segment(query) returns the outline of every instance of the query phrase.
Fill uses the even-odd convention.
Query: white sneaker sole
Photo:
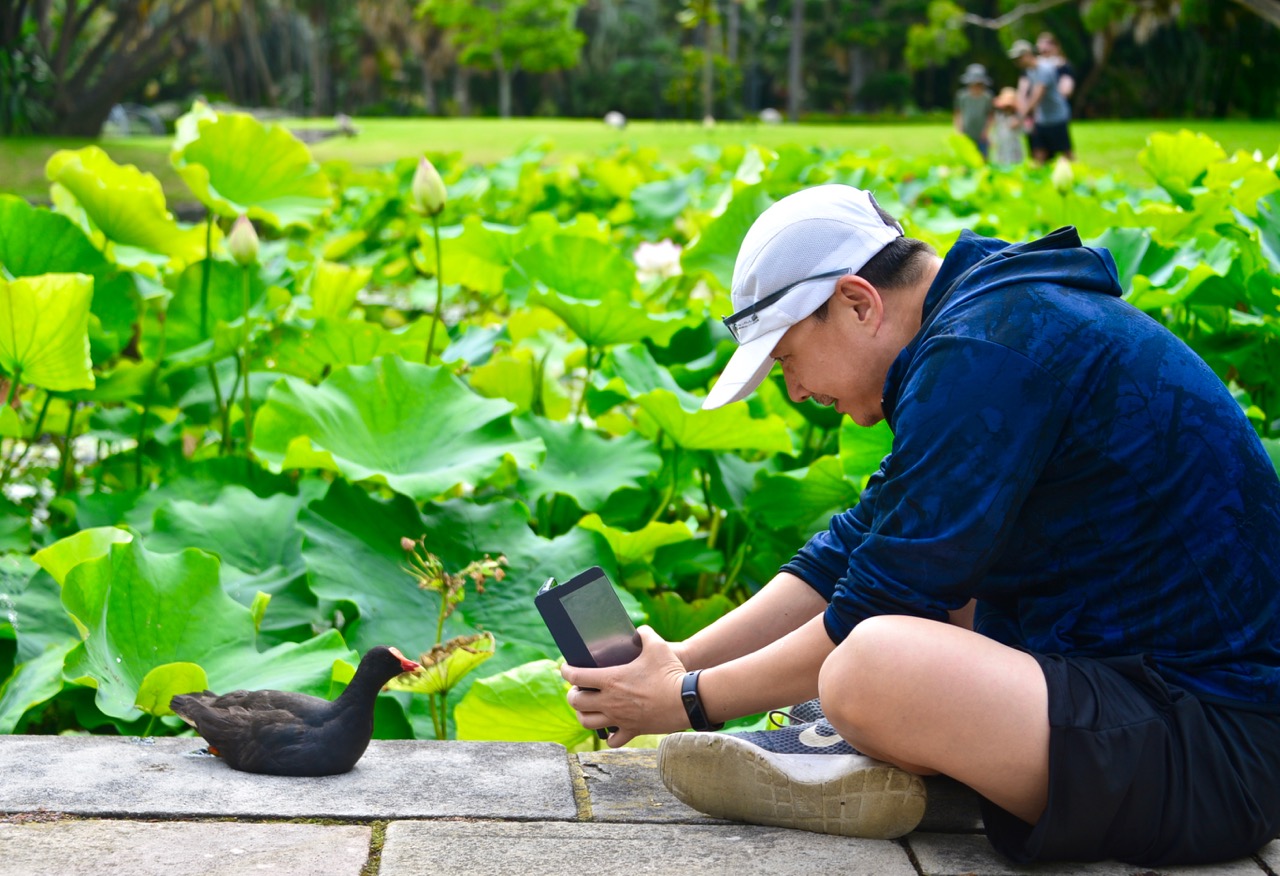
[[[706,814],[730,820],[860,838],[893,839],[912,831],[922,819],[927,798],[923,779],[889,764],[861,755],[776,754],[727,734],[705,733],[683,733],[666,736],[659,745],[659,771],[664,784],[683,803]]]

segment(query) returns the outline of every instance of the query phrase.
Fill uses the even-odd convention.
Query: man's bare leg
[[[942,773],[958,780],[1024,821],[1035,824],[1047,802],[1049,733],[1047,684],[1037,661],[1029,655],[958,626],[904,616],[879,616],[862,621],[824,663],[818,683],[824,714],[842,736],[862,752],[919,774]]]

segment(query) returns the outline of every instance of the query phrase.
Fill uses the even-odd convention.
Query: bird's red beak
[[[388,649],[392,655],[401,661],[402,672],[410,672],[415,671],[421,668],[420,664],[405,657],[398,649],[392,647]]]

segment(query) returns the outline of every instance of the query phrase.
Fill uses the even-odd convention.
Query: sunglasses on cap
[[[737,343],[743,343],[739,333],[744,328],[758,321],[760,312],[778,301],[795,288],[810,281],[840,277],[854,272],[854,268],[843,268],[806,277],[789,284],[740,310],[722,319],[722,321]]]

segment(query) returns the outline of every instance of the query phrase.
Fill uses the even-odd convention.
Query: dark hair
[[[929,257],[935,255],[933,247],[921,240],[900,236],[885,246],[860,269],[854,273],[879,290],[888,291],[910,287],[921,281],[929,265]],[[829,301],[825,301],[814,313],[819,322],[825,322],[828,316]],[[887,215],[880,209],[882,215]]]

